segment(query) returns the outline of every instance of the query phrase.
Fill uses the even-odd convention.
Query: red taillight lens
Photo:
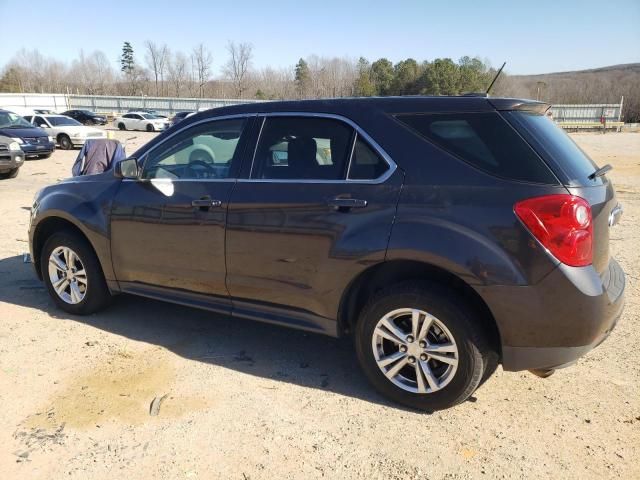
[[[518,202],[514,207],[515,213],[536,238],[543,245],[561,262],[571,266],[584,266],[592,264],[592,243],[593,233],[591,209],[587,201],[579,197],[565,194],[536,197]]]

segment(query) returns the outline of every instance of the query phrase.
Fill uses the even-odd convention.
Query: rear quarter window
[[[509,179],[528,182],[554,184],[559,183],[546,163],[535,153],[529,145],[501,116],[498,112],[480,113],[413,114],[396,115],[397,119],[420,136],[469,164],[490,174]]]
[[[516,129],[535,146],[537,151],[553,165],[554,163],[565,174],[567,183],[583,186],[597,185],[603,182],[602,178],[589,179],[589,176],[598,168],[594,161],[558,126],[547,116],[528,112],[515,111],[506,113],[506,117],[510,120]]]

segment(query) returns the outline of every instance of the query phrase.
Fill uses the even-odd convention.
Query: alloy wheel
[[[69,247],[61,246],[54,249],[49,257],[48,268],[49,279],[54,290],[60,299],[69,304],[77,304],[83,301],[87,292],[88,283],[86,270],[79,256]]]
[[[377,323],[372,336],[372,348],[376,363],[384,375],[394,384],[402,389],[413,393],[426,394],[433,393],[446,387],[455,376],[459,360],[458,347],[452,334],[442,321],[425,311],[411,308],[400,308],[392,311],[383,316]]]

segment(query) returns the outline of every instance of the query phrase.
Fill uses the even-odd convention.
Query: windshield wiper
[[[591,180],[596,179],[594,178],[600,177],[604,175],[608,172],[612,170],[614,168],[609,164],[607,164],[599,168],[588,177]]]

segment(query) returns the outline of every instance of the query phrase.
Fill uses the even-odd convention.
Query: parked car
[[[359,363],[370,381],[385,396],[413,408],[430,410],[448,407],[466,400],[500,363],[506,371],[532,370],[541,377],[571,363],[605,340],[621,315],[624,301],[625,275],[609,252],[609,231],[622,214],[605,167],[599,168],[544,114],[550,105],[534,101],[470,96],[345,99],[236,105],[198,113],[147,143],[130,158],[117,163],[113,172],[77,178],[44,188],[34,199],[29,235],[33,265],[58,307],[73,314],[89,314],[105,307],[113,294],[124,292],[206,309],[211,311],[336,336],[353,335]]]
[[[182,112],[178,112],[171,118],[170,123],[171,127],[179,123],[183,120],[188,116],[193,114],[196,112],[190,111],[180,111]]]
[[[107,125],[107,116],[97,114],[88,110],[68,110],[60,114],[74,119],[84,125]]]
[[[160,118],[152,114],[141,112],[133,112],[131,113],[127,113],[115,119],[113,123],[114,127],[116,127],[120,130],[137,130],[150,131],[148,132],[165,130],[168,126],[168,122],[166,118]]]
[[[99,129],[85,126],[72,118],[60,115],[34,115],[36,116],[27,115],[24,118],[31,123],[43,129],[56,140],[61,149],[67,150],[76,147],[81,147],[87,139],[106,138],[106,132]]]
[[[47,109],[34,109],[33,112],[36,115],[56,115],[58,114],[54,111]]]
[[[21,149],[19,144],[12,138],[4,136],[0,136],[0,179],[14,178],[18,175],[20,167],[22,166],[25,158],[24,153]]]
[[[22,117],[11,111],[0,109],[0,135],[8,137],[19,144],[26,158],[49,158],[55,149],[55,140],[42,129],[34,126],[27,121]]]

